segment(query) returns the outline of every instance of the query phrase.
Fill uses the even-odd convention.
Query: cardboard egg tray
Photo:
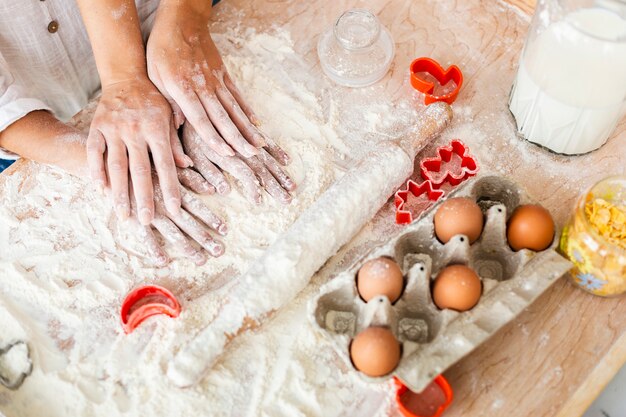
[[[571,268],[572,264],[555,251],[559,239],[555,238],[551,247],[541,253],[525,250],[515,252],[509,247],[506,237],[506,224],[508,217],[518,205],[533,203],[518,185],[502,177],[486,176],[468,180],[448,197],[469,197],[475,199],[485,214],[484,228],[480,237],[472,246],[465,235],[457,235],[444,245],[434,235],[433,215],[444,199],[423,214],[419,220],[407,226],[386,244],[373,250],[321,288],[319,295],[310,302],[310,313],[314,326],[329,339],[343,359],[352,367],[348,348],[354,336],[369,326],[388,326],[402,345],[402,356],[399,364],[393,373],[413,391],[420,392],[436,377],[487,339],[529,305],[555,281]],[[475,307],[465,312],[438,309],[432,301],[431,284],[441,269],[451,264],[466,264],[480,276],[483,288],[482,296]],[[359,268],[368,260],[383,256],[393,258],[403,270],[405,285],[401,298],[392,305],[385,296],[376,297],[365,304],[357,292],[356,277]],[[358,372],[364,380],[372,382],[388,381],[390,375],[378,378],[372,378]]]

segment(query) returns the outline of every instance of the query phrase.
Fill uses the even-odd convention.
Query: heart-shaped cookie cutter
[[[147,285],[135,289],[129,293],[123,301],[120,313],[122,323],[125,333],[129,334],[145,320],[153,315],[163,314],[173,318],[179,317],[181,307],[175,296],[168,289],[154,285]]]
[[[434,188],[440,188],[442,184],[446,182],[453,186],[456,186],[468,178],[477,174],[479,167],[475,158],[469,153],[469,149],[462,141],[455,139],[449,145],[438,148],[436,157],[422,159],[420,163],[420,169],[422,178],[431,182]],[[443,164],[448,162],[452,159],[453,155],[459,156],[461,160],[459,172],[453,172],[448,170],[436,179],[432,174],[440,172]]]
[[[455,101],[462,86],[463,82],[463,76],[461,70],[455,65],[451,65],[448,69],[444,70],[438,62],[430,58],[425,57],[421,57],[414,60],[410,66],[410,81],[412,86],[417,90],[421,92],[425,95],[424,102],[427,105],[441,101],[451,104]],[[433,94],[435,87],[434,83],[421,78],[419,73],[426,72],[433,76],[443,86],[449,82],[454,81],[456,85],[454,90],[446,94],[438,96]]]
[[[32,361],[30,355],[30,349],[28,345],[25,341],[19,340],[10,343],[3,347],[0,347],[0,357],[10,352],[11,350],[20,345],[24,345],[27,350],[27,368],[21,372],[18,377],[11,381],[7,376],[0,374],[0,384],[7,388],[11,390],[17,390],[23,383],[26,378],[32,373],[33,367]]]
[[[422,195],[426,195],[431,204],[443,197],[445,191],[434,188],[431,181],[427,180],[419,184],[412,180],[407,180],[406,188],[398,190],[395,194],[396,220],[396,224],[408,224],[413,222],[414,218],[418,218],[420,213],[414,213],[410,210],[406,210],[406,204],[410,193],[416,198]],[[425,211],[430,206],[426,206],[421,212]]]
[[[402,394],[409,390],[397,377],[394,377],[394,381],[396,386],[396,401],[399,410],[404,417],[440,417],[453,401],[453,391],[449,383],[442,375],[438,375],[433,382],[437,384],[442,391],[445,397],[445,403],[439,406],[435,413],[428,416],[421,416],[416,414],[407,408],[402,400]]]

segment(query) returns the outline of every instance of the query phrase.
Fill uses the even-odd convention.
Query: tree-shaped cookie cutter
[[[469,149],[461,140],[455,139],[447,146],[442,146],[437,149],[437,156],[430,158],[425,158],[420,161],[420,172],[423,179],[431,182],[434,188],[440,188],[445,182],[455,187],[470,177],[475,176],[479,169],[476,159],[469,153]],[[446,166],[456,155],[460,160],[459,168],[455,170],[451,170]]]
[[[475,176],[479,169],[478,164],[474,157],[469,153],[469,149],[462,141],[455,139],[448,145],[437,148],[437,156],[422,159],[420,163],[420,172],[424,181],[420,184],[412,180],[408,181],[405,188],[398,190],[395,195],[396,219],[396,224],[409,224],[434,203],[445,195],[445,191],[440,188],[447,182],[453,188],[470,177]],[[407,206],[411,194],[415,200],[423,196],[427,198],[427,202],[421,201],[420,210],[411,210]],[[450,170],[445,164],[451,161],[455,154],[459,157],[460,162],[457,170]]]

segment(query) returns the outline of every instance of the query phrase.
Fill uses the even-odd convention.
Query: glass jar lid
[[[370,85],[378,81],[387,73],[394,54],[394,43],[388,30],[381,25],[377,17],[368,10],[360,9],[353,9],[345,12],[338,18],[334,25],[326,30],[321,36],[318,43],[318,53],[323,70],[329,78],[341,85],[353,87],[361,87]]]

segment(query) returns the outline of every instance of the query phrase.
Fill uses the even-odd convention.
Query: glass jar
[[[323,70],[329,78],[341,85],[352,87],[362,87],[370,85],[378,81],[387,73],[394,55],[394,44],[391,36],[387,29],[381,25],[377,17],[369,11],[364,9],[353,9],[345,12],[338,18],[334,25],[322,34],[318,42],[318,54]]]
[[[605,296],[619,295],[626,292],[626,177],[610,177],[596,184],[581,197],[578,202],[571,219],[564,229],[561,239],[560,246],[561,251],[574,263],[574,269],[570,272],[574,282],[583,289],[596,295]]]
[[[531,23],[509,100],[509,108],[516,121],[518,133],[526,139],[558,153],[569,154],[582,154],[597,149],[605,143],[626,111],[626,0],[540,0]]]

